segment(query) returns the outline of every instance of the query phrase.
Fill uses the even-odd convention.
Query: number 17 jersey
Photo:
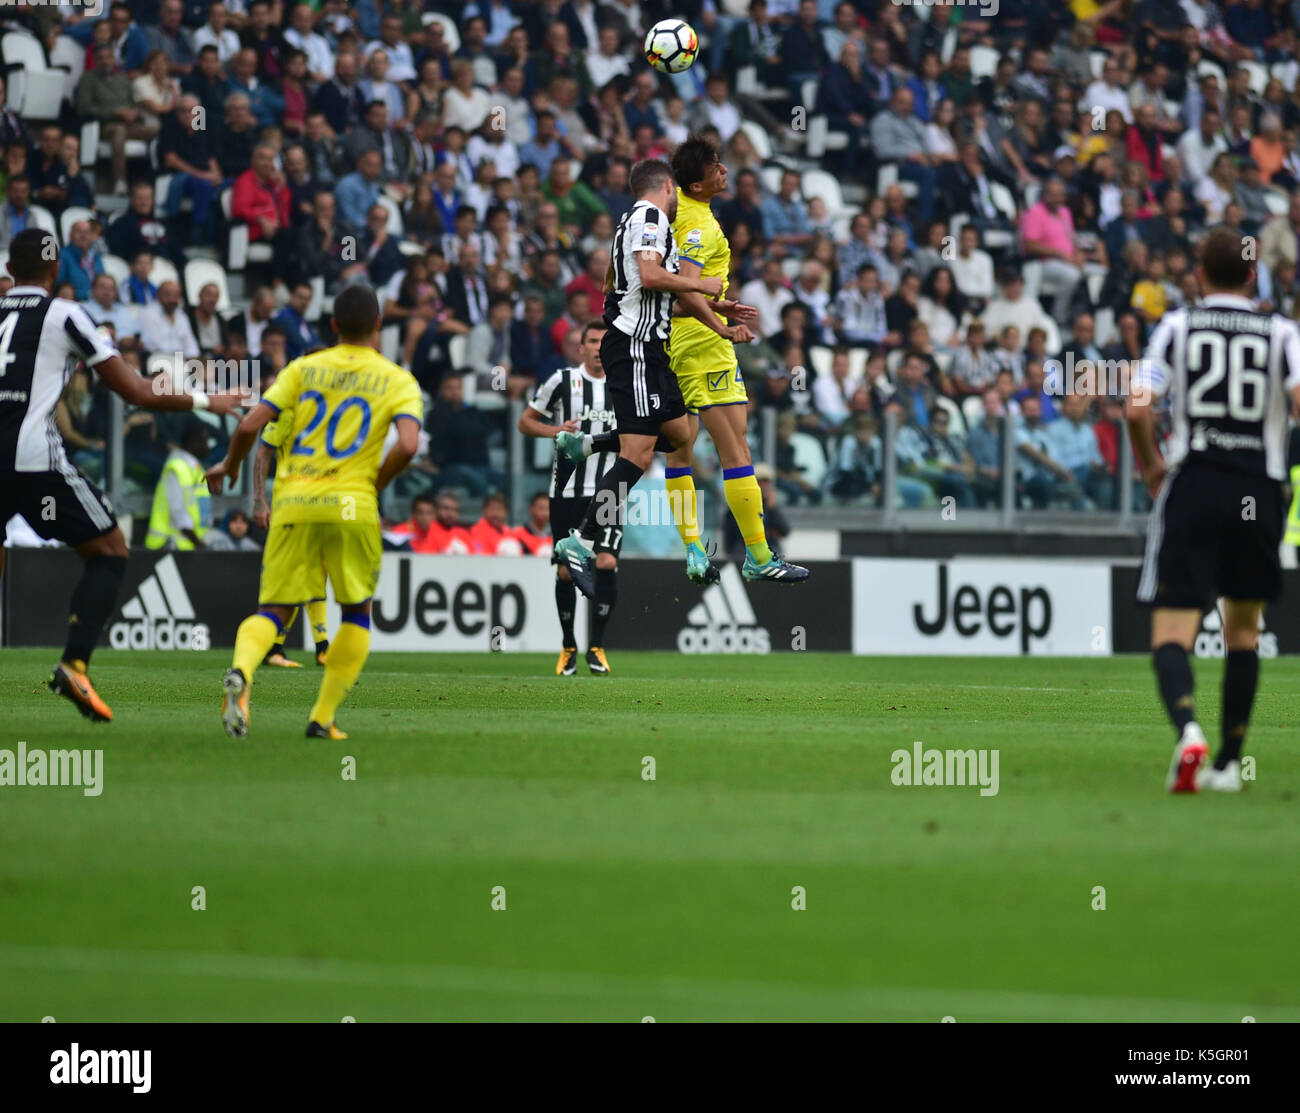
[[[277,522],[378,522],[375,482],[381,465],[388,427],[400,416],[422,421],[423,401],[417,381],[409,372],[386,359],[371,348],[344,344],[299,358],[285,368],[261,400],[279,413],[277,423],[284,432],[275,476],[273,513]]]

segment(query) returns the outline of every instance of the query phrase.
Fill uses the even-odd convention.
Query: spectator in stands
[[[1020,485],[1036,509],[1044,509],[1056,498],[1064,499],[1077,509],[1083,509],[1082,492],[1076,484],[1074,473],[1053,457],[1053,441],[1042,415],[1042,400],[1038,394],[1027,394],[1020,398],[1021,418],[1015,432]]]
[[[113,51],[114,61],[126,73],[134,76],[142,69],[144,59],[149,49],[148,38],[143,28],[134,23],[130,5],[124,2],[116,2],[110,7],[108,21],[108,35],[106,41]]]
[[[6,202],[0,209],[0,251],[7,251],[14,237],[30,226],[34,226],[33,215],[30,208],[31,184],[25,174],[10,176],[6,184]]]
[[[605,211],[605,206],[592,190],[583,181],[573,181],[571,164],[566,159],[556,159],[552,163],[541,192],[547,201],[555,204],[561,225],[579,230],[598,214]]]
[[[971,320],[966,330],[965,342],[956,350],[950,372],[950,380],[957,396],[982,395],[992,387],[998,370],[998,363],[986,348],[986,330],[982,320]]]
[[[27,128],[19,114],[7,104],[7,81],[0,76],[0,145],[5,145],[16,141],[27,147],[31,147],[31,139]]]
[[[96,276],[103,273],[103,258],[101,253],[94,248],[94,233],[90,221],[76,221],[70,230],[69,241],[61,253],[57,283],[69,282],[73,287],[75,300],[86,301],[91,295],[92,285]]]
[[[229,64],[226,86],[228,94],[244,94],[248,99],[248,106],[258,126],[264,128],[277,126],[284,113],[284,98],[269,81],[258,74],[258,53],[254,48],[246,47],[236,53]]]
[[[222,68],[224,62],[217,46],[209,44],[198,50],[194,68],[181,82],[181,91],[197,97],[214,127],[221,121],[228,95],[226,81]]]
[[[473,543],[469,532],[459,524],[461,506],[460,499],[455,490],[445,487],[434,496],[427,494],[416,495],[412,502],[410,520],[395,527],[392,532],[397,535],[409,537],[411,550],[420,553],[468,554],[473,551]]]
[[[316,108],[324,114],[334,135],[343,136],[360,123],[366,111],[366,103],[358,77],[358,60],[356,54],[350,51],[339,52],[334,61],[334,73],[331,79],[321,86],[316,95]]]
[[[924,428],[908,423],[898,429],[896,449],[907,475],[927,484],[940,500],[952,499],[955,506],[974,506],[975,498],[971,483],[975,473],[975,464],[960,435],[950,431],[950,413],[940,405],[930,411],[930,424]]]
[[[195,54],[195,65],[204,49],[210,46],[217,51],[218,61],[224,66],[240,48],[238,33],[230,27],[230,13],[224,3],[217,2],[208,5],[206,22],[192,33],[191,44]]]
[[[389,211],[381,204],[375,204],[370,209],[366,217],[359,245],[361,258],[364,262],[370,282],[377,288],[385,286],[396,275],[404,269],[404,259],[400,250],[398,239],[391,234],[389,228]]]
[[[938,171],[938,161],[927,151],[923,123],[915,113],[913,92],[905,87],[899,87],[892,93],[888,109],[877,114],[871,122],[871,146],[879,160],[897,163],[899,176],[906,180],[916,182],[919,188],[918,206],[921,222],[927,222],[932,214]]]
[[[1061,399],[1061,418],[1047,426],[1047,436],[1053,458],[1071,473],[1074,483],[1097,507],[1109,509],[1114,506],[1115,488],[1102,457],[1092,425],[1087,420],[1089,399],[1071,392]],[[1082,502],[1076,504],[1075,509],[1084,509]]]
[[[173,112],[181,91],[176,79],[170,75],[167,54],[161,50],[151,50],[145,59],[144,72],[133,81],[131,88],[132,98],[140,110],[141,123],[157,131],[161,125],[162,119]]]
[[[447,304],[457,319],[472,327],[487,318],[488,312],[489,293],[486,275],[483,269],[481,251],[475,240],[461,246],[456,264],[449,268],[446,277],[445,295]]]
[[[755,306],[758,311],[758,330],[760,335],[768,337],[776,335],[782,328],[781,314],[784,307],[794,300],[794,296],[786,286],[780,262],[769,258],[763,265],[761,277],[746,284],[741,291],[742,303]]]
[[[539,294],[524,294],[523,299],[523,316],[512,325],[511,354],[513,369],[518,374],[536,379],[540,378],[542,368],[555,353],[546,322],[546,300]]]
[[[912,353],[907,355],[899,369],[897,386],[892,400],[902,405],[903,420],[920,428],[929,427],[931,412],[935,405],[936,390],[926,379],[927,366],[925,361],[920,355]]]
[[[271,324],[276,307],[274,294],[270,287],[262,286],[255,289],[248,308],[230,320],[230,332],[244,336],[250,358],[260,356],[262,348],[262,337],[267,327]]]
[[[428,428],[430,444],[429,455],[441,482],[448,485],[464,487],[474,497],[480,497],[488,491],[502,489],[506,486],[506,476],[491,465],[488,450],[492,427],[486,414],[465,402],[463,380],[457,373],[444,376],[439,388],[438,399],[429,417]]]
[[[288,363],[286,332],[282,326],[272,321],[263,331],[261,339],[261,349],[257,358],[257,366],[259,377],[259,389],[264,391],[273,385],[275,379]]]
[[[410,141],[404,132],[390,125],[390,109],[380,100],[371,100],[367,106],[364,121],[354,129],[344,144],[344,155],[359,162],[363,152],[376,151],[380,154],[379,180],[401,199],[409,195],[409,178],[412,162],[412,151]]]
[[[1093,427],[1095,439],[1114,493],[1111,504],[1102,504],[1103,508],[1118,508],[1119,474],[1119,451],[1125,439],[1122,432],[1124,421],[1124,399],[1117,397],[1107,397],[1101,401],[1101,414]],[[1142,478],[1140,462],[1134,452],[1132,460],[1132,508],[1141,514],[1150,508],[1150,499]]]
[[[251,109],[249,99],[244,93],[231,93],[224,100],[224,122],[216,156],[222,172],[224,184],[232,184],[251,164],[258,133],[258,126]]]
[[[306,316],[312,300],[312,288],[307,282],[297,282],[290,289],[288,302],[273,318],[273,322],[284,329],[286,338],[286,354],[289,362],[325,345],[308,322]]]
[[[181,305],[181,286],[175,280],[166,280],[158,287],[157,298],[142,311],[140,317],[141,340],[144,350],[149,353],[178,354],[185,358],[198,358],[200,349],[189,320]]]
[[[466,365],[480,375],[479,385],[482,389],[485,374],[489,379],[489,386],[494,385],[500,371],[506,372],[505,385],[509,397],[519,397],[535,379],[530,377],[513,373],[512,348],[513,305],[509,296],[497,294],[489,300],[487,316],[472,327],[468,335]]]
[[[472,551],[486,555],[517,555],[520,548],[518,540],[507,523],[509,507],[508,501],[502,493],[493,491],[484,496],[481,518],[469,529]]]
[[[118,300],[118,285],[113,277],[105,273],[98,273],[92,282],[89,299],[83,301],[83,306],[93,321],[100,325],[108,324],[113,328],[118,349],[123,351],[139,349],[140,326],[137,314],[129,307]],[[67,258],[69,248],[64,250],[63,258]]]
[[[340,179],[334,192],[341,221],[354,228],[361,228],[365,226],[368,214],[378,201],[381,193],[382,155],[378,149],[372,147],[360,151],[356,158],[356,169]]]
[[[853,347],[876,347],[882,343],[887,332],[885,300],[881,292],[878,271],[869,263],[863,263],[857,270],[855,283],[845,285],[840,291],[834,304],[832,324],[841,343]]]
[[[260,144],[253,149],[251,166],[235,180],[231,202],[231,220],[248,223],[250,243],[262,242],[272,246],[279,256],[272,264],[272,272],[278,277],[287,266],[288,236],[291,222],[290,205],[290,192],[276,163],[275,149],[266,144]]]
[[[126,301],[132,305],[147,306],[157,301],[157,288],[150,279],[154,264],[154,255],[147,249],[142,249],[131,257],[130,272],[126,285]]]
[[[158,127],[145,122],[133,99],[131,83],[125,73],[118,70],[115,52],[111,45],[105,44],[96,47],[94,68],[86,72],[78,84],[76,94],[76,107],[79,117],[99,121],[101,128],[101,139],[110,145],[114,194],[125,195],[127,191],[127,167],[126,144],[128,140],[149,141],[157,135]]]
[[[996,389],[987,389],[981,397],[983,413],[979,422],[972,427],[966,439],[966,447],[974,464],[974,470],[970,480],[977,504],[980,508],[1000,503],[1001,483],[1003,417],[1006,412],[1000,395]]]
[[[60,156],[62,132],[58,124],[46,124],[41,128],[38,148],[29,163],[27,170],[33,193],[33,201],[57,216],[69,202],[70,176]]]
[[[251,522],[247,513],[240,508],[233,508],[227,512],[221,523],[203,536],[203,548],[212,551],[232,551],[255,552],[260,551],[260,546],[249,534]]]
[[[314,194],[312,218],[300,227],[296,234],[294,256],[298,268],[290,273],[295,281],[320,277],[324,279],[326,295],[334,295],[343,281],[365,275],[365,264],[360,261],[358,233],[336,216],[336,195],[323,189]]]
[[[247,0],[247,15],[241,34],[241,42],[244,48],[253,51],[256,72],[262,80],[270,82],[279,78],[282,74],[281,61],[283,46],[278,27],[273,25],[271,0]]]
[[[1026,252],[1030,257],[1038,260],[1042,268],[1041,288],[1045,294],[1054,296],[1053,316],[1059,321],[1066,320],[1077,289],[1083,277],[1082,258],[1076,241],[1073,218],[1065,202],[1066,194],[1064,182],[1054,177],[1045,184],[1040,201],[1026,211],[1022,219],[1021,231]]]
[[[158,152],[162,167],[173,175],[165,204],[169,219],[176,219],[186,196],[192,200],[191,243],[211,243],[213,236],[213,204],[223,176],[216,154],[212,133],[205,127],[199,127],[201,107],[196,96],[187,93],[178,100],[175,110],[162,121]]]
[[[789,169],[782,171],[778,193],[764,199],[761,206],[766,239],[771,243],[794,249],[805,247],[811,241],[811,231],[808,224],[806,204],[799,195],[801,178],[798,172]]]
[[[1048,383],[1044,363],[1038,359],[1030,358],[1026,360],[1024,375],[1024,385],[1014,392],[1013,396],[1023,412],[1024,401],[1028,398],[1038,399],[1037,417],[1044,424],[1048,424],[1058,419],[1059,411],[1053,398],[1062,390],[1063,384],[1060,375],[1054,375],[1052,381]]]
[[[909,328],[919,315],[921,281],[916,271],[907,271],[900,277],[897,289],[886,300],[886,320],[887,330],[884,342],[887,347],[899,347],[905,343]]]
[[[217,308],[220,300],[220,289],[215,283],[207,283],[199,289],[197,302],[188,312],[190,322],[201,352],[206,357],[224,357],[229,341],[229,326]]]

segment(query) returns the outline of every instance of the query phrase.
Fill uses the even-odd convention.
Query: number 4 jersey
[[[365,346],[341,345],[294,360],[280,374],[261,400],[278,412],[277,433],[281,442],[275,479],[273,513],[277,522],[378,522],[375,482],[383,457],[386,435],[393,420],[405,416],[422,423],[423,399],[416,379],[407,371]]]
[[[1300,382],[1300,331],[1295,322],[1277,315],[1256,312],[1247,298],[1229,295],[1212,295],[1197,306],[1168,312],[1154,329],[1133,390],[1149,390],[1156,399],[1168,395],[1172,422],[1169,450],[1169,464],[1196,461],[1286,480],[1289,394]]]

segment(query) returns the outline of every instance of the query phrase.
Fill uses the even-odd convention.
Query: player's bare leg
[[[1197,792],[1197,775],[1208,756],[1208,746],[1202,729],[1196,720],[1194,706],[1194,680],[1189,655],[1200,625],[1201,612],[1194,608],[1156,608],[1152,614],[1151,646],[1160,694],[1178,737],[1166,783],[1167,790],[1176,793]]]
[[[723,468],[724,490],[728,506],[744,540],[747,554],[742,566],[742,576],[749,581],[762,580],[771,582],[798,583],[808,579],[808,569],[775,557],[767,541],[764,523],[763,496],[754,472],[747,436],[748,408],[746,404],[709,406],[701,410],[700,418],[713,441]]]
[[[221,716],[223,727],[230,737],[241,738],[248,734],[250,713],[249,700],[254,673],[277,638],[281,636],[296,609],[293,605],[261,604],[257,612],[244,620],[237,632],[232,664],[222,677],[223,704]]]
[[[1221,730],[1221,745],[1212,765],[1201,769],[1197,782],[1200,789],[1224,792],[1236,792],[1242,790],[1241,755],[1258,681],[1259,668],[1258,633],[1265,603],[1255,600],[1224,600],[1223,627],[1225,646],[1225,665]]]
[[[84,563],[82,576],[72,594],[67,646],[48,683],[50,690],[70,700],[84,717],[97,722],[112,721],[112,711],[97,694],[88,676],[88,662],[103,629],[115,606],[128,555],[126,542],[119,528],[115,527],[108,532],[76,547]]]
[[[686,442],[675,447],[666,455],[665,484],[676,527],[685,547],[687,560],[687,576],[693,582],[702,586],[719,582],[720,572],[710,559],[708,551],[701,541],[698,517],[698,500],[693,478],[693,447],[699,431],[699,415],[687,413],[689,432]]]
[[[341,622],[326,656],[325,672],[306,730],[306,737],[342,740],[348,737],[335,723],[335,715],[338,707],[359,676],[369,652],[370,640],[371,600],[362,603],[343,606]]]

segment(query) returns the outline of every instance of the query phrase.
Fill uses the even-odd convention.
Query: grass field
[[[67,788],[0,788],[0,1020],[140,1020],[725,1019],[1188,1020],[1300,1020],[1299,911],[1300,661],[1266,661],[1251,741],[1259,778],[1243,795],[1169,798],[1161,790],[1172,743],[1145,659],[879,659],[789,654],[762,658],[619,654],[614,677],[555,679],[551,657],[376,655],[338,717],[348,742],[307,741],[301,734],[318,670],[259,672],[250,739],[236,744],[220,731],[214,694],[228,654],[98,654],[93,675],[118,719],[97,728],[42,688],[53,653],[0,652],[1,747],[104,749],[103,795]],[[894,786],[890,753],[919,741],[932,748],[997,748],[1001,789]],[[1200,665],[1202,719],[1217,724],[1219,665]],[[193,886],[205,887],[206,910],[191,910]],[[356,780],[342,779],[342,758],[356,757]],[[792,910],[793,887],[806,890],[806,911]],[[492,910],[493,887],[504,886],[506,910]],[[1093,911],[1094,886],[1105,886],[1106,910]],[[644,756],[655,758],[656,780],[642,779]]]

